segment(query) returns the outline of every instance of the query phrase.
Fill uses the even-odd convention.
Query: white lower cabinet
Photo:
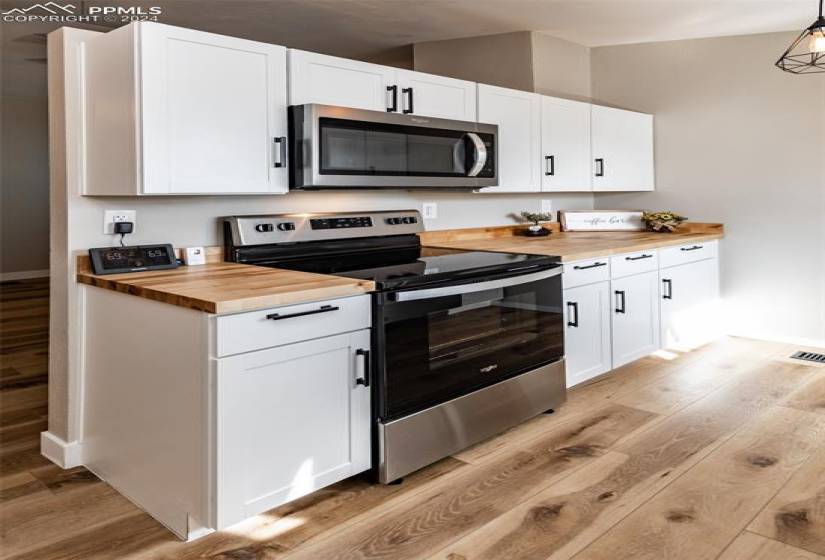
[[[659,349],[660,334],[658,275],[657,270],[611,280],[612,299],[612,363],[615,368],[647,355]]]
[[[234,356],[218,360],[216,379],[216,438],[217,528],[223,528],[370,468],[370,398],[368,353],[370,342],[369,329]]]
[[[662,347],[685,350],[693,348],[716,338],[720,333],[720,321],[718,315],[719,283],[718,276],[718,259],[713,258],[662,269],[659,271],[660,285],[661,329]]]
[[[567,386],[572,386],[607,372],[611,369],[610,288],[608,281],[593,284],[564,289],[565,317],[565,343]]]

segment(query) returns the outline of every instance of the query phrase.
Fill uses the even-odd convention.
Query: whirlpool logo
[[[498,368],[498,364],[493,364],[480,368],[480,370],[479,371],[483,373],[488,373]]]

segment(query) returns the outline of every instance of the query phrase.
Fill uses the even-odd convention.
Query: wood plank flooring
[[[39,455],[39,432],[46,429],[47,404],[48,284],[46,280],[0,283],[0,559],[167,559],[428,559],[457,560],[542,559],[614,559],[825,560],[825,368],[786,359],[794,346],[732,338],[686,353],[662,353],[639,360],[570,393],[568,401],[556,414],[541,416],[409,476],[401,485],[372,485],[367,477],[356,477],[196,541],[185,544],[83,467],[63,471]]]

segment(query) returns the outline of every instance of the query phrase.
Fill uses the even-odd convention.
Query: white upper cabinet
[[[399,105],[402,113],[412,114],[437,118],[442,118],[475,122],[477,117],[476,104],[476,97],[477,85],[473,82],[407,70],[397,70],[397,82],[399,89]]]
[[[478,84],[478,121],[484,123],[497,124],[499,128],[498,143],[498,160],[499,186],[486,188],[482,192],[538,192],[541,187],[540,165],[541,157],[541,95],[532,93],[482,84]]]
[[[290,106],[312,103],[341,106],[370,110],[387,111],[398,105],[400,92],[395,84],[395,68],[298,50],[289,49],[289,74],[290,78],[289,97]]]
[[[284,47],[147,22],[132,24],[91,39],[84,46],[84,88],[85,160],[84,195],[242,194],[247,193],[285,193],[288,189],[286,149],[287,122],[286,103],[286,51]]]
[[[290,105],[313,103],[452,119],[476,121],[476,84],[472,82],[352,60],[297,50],[289,50],[290,87]]]
[[[546,96],[541,97],[541,143],[543,168],[541,177],[542,191],[592,191],[591,138],[591,104]]]
[[[592,123],[593,191],[647,191],[654,190],[653,124],[653,115],[601,106],[592,105]]]

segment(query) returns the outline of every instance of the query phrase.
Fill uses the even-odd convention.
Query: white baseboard
[[[49,432],[41,432],[41,454],[59,466],[64,469],[72,468],[83,464],[82,451],[82,447],[78,441],[66,442],[60,438]]]
[[[0,273],[0,281],[10,281],[37,278],[48,277],[51,272],[47,269],[45,270],[35,270],[12,272],[8,272]]]
[[[801,337],[790,337],[769,335],[762,333],[734,332],[729,332],[728,335],[737,337],[754,339],[780,343],[820,349],[825,349],[825,340],[821,340]]]

